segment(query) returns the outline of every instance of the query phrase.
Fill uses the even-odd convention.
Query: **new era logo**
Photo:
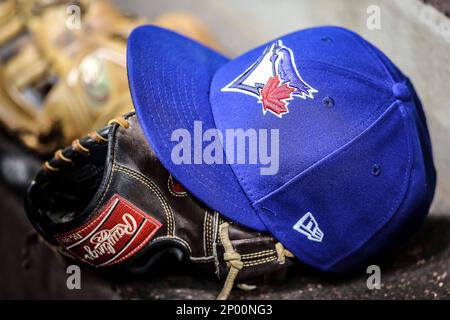
[[[293,227],[293,229],[297,231],[306,236],[307,236],[308,239],[312,241],[321,242],[323,238],[324,234],[323,233],[320,229],[317,222],[316,221],[311,213],[312,212],[307,212]]]

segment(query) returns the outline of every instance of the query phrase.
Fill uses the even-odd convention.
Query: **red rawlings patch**
[[[154,235],[161,226],[161,223],[148,215],[118,195],[114,195],[104,207],[90,220],[86,224],[70,232],[55,236],[56,240],[65,248],[78,258],[91,265],[99,267],[116,264],[125,260],[137,253]]]

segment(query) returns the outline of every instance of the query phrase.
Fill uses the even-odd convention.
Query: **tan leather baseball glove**
[[[24,143],[28,147],[42,154],[47,154],[56,148],[67,144],[75,138],[103,126],[111,118],[129,111],[131,103],[125,66],[125,53],[127,36],[133,28],[144,23],[143,19],[127,16],[109,4],[107,0],[81,1],[39,0],[0,0],[0,126]],[[170,14],[158,18],[155,23],[180,32],[211,46],[216,46],[202,24],[193,17],[182,14]]]

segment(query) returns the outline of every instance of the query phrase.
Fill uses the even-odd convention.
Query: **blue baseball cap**
[[[165,167],[197,198],[230,219],[258,231],[269,231],[300,260],[318,269],[336,272],[348,271],[402,243],[418,229],[426,216],[434,194],[436,180],[430,140],[421,103],[411,83],[383,53],[355,33],[339,27],[323,27],[301,30],[273,40],[232,60],[186,37],[155,26],[142,26],[133,31],[128,39],[127,58],[129,83],[134,106],[148,142]],[[179,141],[172,135],[178,129],[183,129],[195,136],[200,122],[202,133],[212,128],[224,133],[227,129],[264,130],[278,138],[279,147],[269,146],[270,152],[278,155],[279,164],[275,173],[261,174],[268,163],[206,163],[201,160],[202,147],[212,142],[204,141],[193,147],[193,161],[180,164],[173,161],[172,152]],[[226,159],[235,157],[223,146]],[[220,143],[224,146],[226,141],[222,136]]]

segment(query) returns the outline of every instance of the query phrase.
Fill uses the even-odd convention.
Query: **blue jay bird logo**
[[[241,74],[220,91],[227,91],[238,92],[254,96],[263,106],[263,115],[268,111],[279,117],[289,112],[288,107],[289,101],[296,97],[304,99],[314,99],[314,93],[319,92],[309,85],[303,80],[298,71],[295,62],[293,53],[291,49],[283,45],[282,41],[278,40],[267,47],[257,61],[250,66],[245,72]]]

